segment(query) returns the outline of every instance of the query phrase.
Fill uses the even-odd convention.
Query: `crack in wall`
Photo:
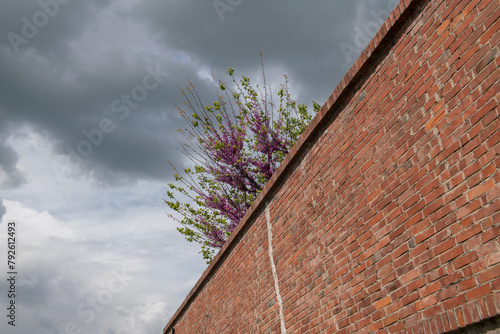
[[[266,217],[267,224],[268,244],[268,252],[272,270],[272,274],[274,279],[275,292],[279,307],[279,312],[281,327],[281,334],[286,334],[286,330],[283,309],[283,304],[279,289],[278,277],[274,260],[273,256],[272,239],[273,235],[272,234],[272,229],[269,210],[269,203],[266,203],[265,213]]]

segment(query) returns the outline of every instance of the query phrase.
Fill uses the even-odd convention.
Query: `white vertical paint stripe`
[[[269,210],[269,202],[266,205],[265,213],[267,222],[268,242],[268,251],[271,265],[272,269],[272,273],[274,280],[275,290],[278,303],[279,307],[279,311],[281,326],[281,334],[286,334],[286,330],[283,309],[283,304],[280,293],[279,289],[278,278],[273,256],[272,239],[272,229]]]

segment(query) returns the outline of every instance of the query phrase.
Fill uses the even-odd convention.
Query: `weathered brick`
[[[458,269],[475,261],[479,258],[476,252],[471,252],[454,260],[453,262],[455,269]]]
[[[431,295],[429,296],[424,298],[417,301],[416,302],[416,307],[417,311],[423,309],[424,309],[432,305],[436,304],[437,300],[435,295]]]
[[[491,289],[489,285],[483,285],[466,292],[465,295],[466,297],[469,301],[477,299],[491,292]]]
[[[477,278],[480,283],[486,282],[497,278],[500,277],[500,264],[497,264],[485,270],[477,275]]]

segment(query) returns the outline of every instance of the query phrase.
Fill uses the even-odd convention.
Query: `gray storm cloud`
[[[25,177],[21,171],[17,167],[17,165],[19,158],[18,154],[13,147],[9,145],[7,141],[8,137],[5,133],[6,133],[6,129],[4,127],[3,134],[0,132],[0,189],[9,189],[16,188],[20,186],[26,182]]]
[[[314,5],[300,2],[292,5],[284,1],[245,1],[230,10],[221,12],[212,2],[186,1],[156,1],[148,0],[129,2],[106,1],[60,2],[47,0],[38,2],[23,1],[0,4],[0,32],[7,37],[0,40],[0,118],[9,120],[11,125],[27,124],[51,141],[55,152],[61,163],[73,164],[81,175],[91,176],[106,184],[119,184],[123,181],[164,180],[172,176],[168,161],[180,164],[184,158],[176,149],[175,132],[182,124],[171,103],[182,100],[177,88],[188,79],[195,81],[206,102],[213,98],[213,90],[205,75],[212,70],[222,76],[229,65],[240,75],[260,74],[258,51],[262,50],[268,74],[280,80],[283,73],[287,73],[300,102],[310,104],[313,99],[323,103],[349,66],[339,46],[343,41],[352,42],[353,22],[369,18],[369,10],[385,10],[388,3],[371,1],[338,3],[325,0],[316,1]],[[5,186],[16,187],[23,183],[23,176],[16,168],[16,154],[12,148],[4,144],[0,148],[0,163],[9,178]],[[140,90],[149,67],[159,67],[170,74],[152,89]],[[106,134],[99,128],[103,119],[113,121],[114,129]],[[120,119],[124,114],[115,110],[130,110],[126,119]],[[103,133],[102,140],[97,130]]]
[[[1,222],[3,217],[6,213],[6,209],[3,203],[3,201],[0,197],[0,222]]]

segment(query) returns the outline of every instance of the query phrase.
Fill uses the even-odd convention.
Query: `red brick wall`
[[[166,333],[186,334],[201,333],[280,333],[280,315],[269,256],[265,209],[268,202],[272,227],[272,246],[287,333],[442,333],[500,314],[500,165],[499,72],[500,8],[498,0],[402,0],[360,58],[339,85],[245,217],[229,242],[205,272],[165,329]]]

